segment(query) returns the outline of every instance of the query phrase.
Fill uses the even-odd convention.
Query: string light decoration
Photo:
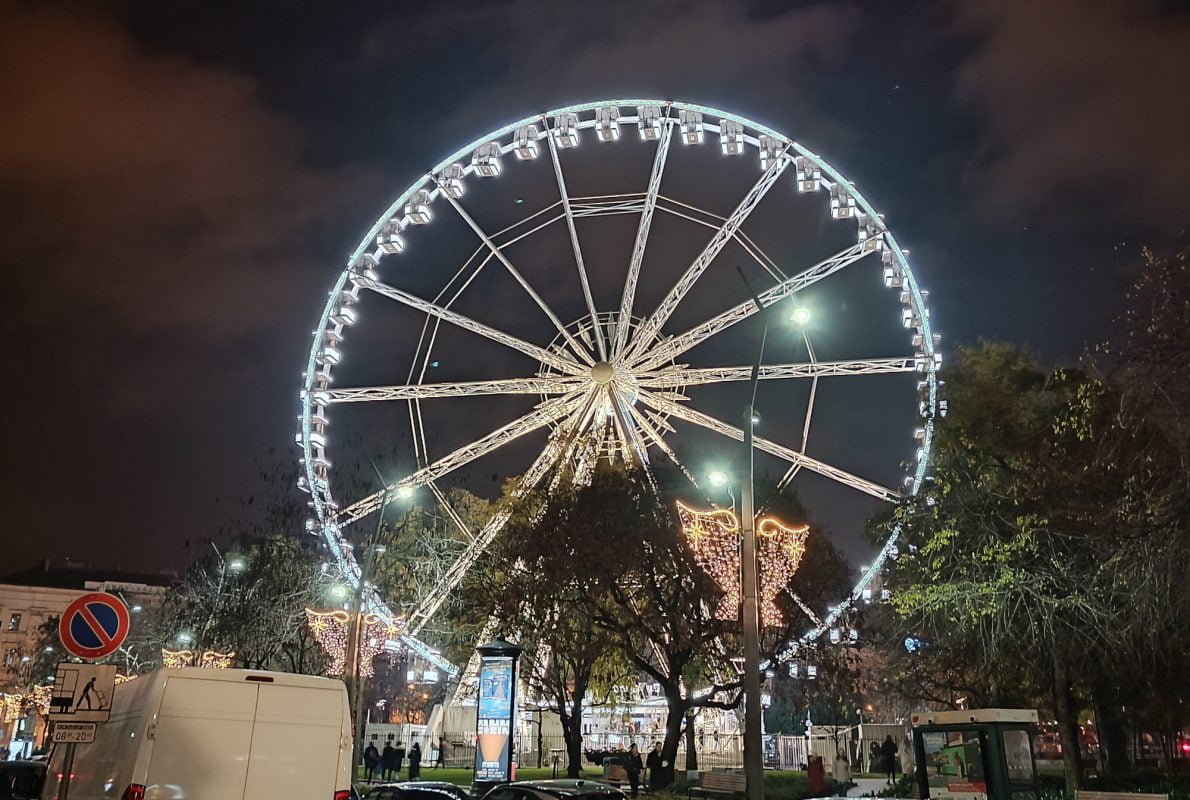
[[[161,651],[162,663],[163,667],[170,669],[176,669],[191,666],[194,660],[194,655],[193,651],[187,650],[176,651],[163,648]]]
[[[677,505],[680,523],[694,553],[696,561],[716,582],[724,593],[715,612],[718,619],[737,619],[740,600],[740,523],[736,514],[729,509],[698,510],[679,501]],[[783,623],[783,616],[775,602],[778,595],[785,590],[797,569],[805,551],[805,543],[809,533],[809,525],[791,526],[772,516],[758,518],[756,525],[760,590],[759,605],[761,624],[767,626],[777,626]]]
[[[24,699],[23,695],[17,694],[2,694],[3,706],[3,721],[7,724],[15,721],[21,717],[21,710],[24,704]]]
[[[783,621],[783,615],[776,605],[776,597],[787,588],[800,563],[805,552],[805,543],[809,533],[809,525],[789,526],[771,515],[758,519],[756,526],[760,567],[760,625],[779,626]]]
[[[26,698],[27,703],[35,708],[40,715],[44,716],[48,714],[52,693],[52,687],[48,686],[35,686]]]
[[[740,600],[739,549],[739,522],[737,516],[729,509],[699,510],[678,501],[677,506],[681,526],[699,565],[718,585],[723,592],[715,613],[718,619],[732,620],[737,618]]]
[[[328,654],[330,661],[327,671],[327,675],[338,676],[345,672],[351,615],[342,610],[322,611],[305,608],[308,624],[315,638]],[[388,641],[397,638],[399,631],[395,625],[374,613],[366,613],[362,621],[361,640],[359,644],[360,674],[369,677],[373,675],[372,659],[384,650]]]
[[[236,652],[204,651],[199,660],[198,666],[203,668],[224,669],[228,669],[231,665]]]

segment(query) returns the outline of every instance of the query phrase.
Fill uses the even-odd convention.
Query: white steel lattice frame
[[[754,301],[745,302],[675,336],[661,333],[674,310],[727,244],[734,241],[776,281],[758,295],[765,308],[865,258],[881,258],[885,285],[900,292],[903,325],[912,331],[912,357],[819,362],[807,335],[808,363],[763,365],[760,376],[764,380],[809,379],[812,389],[800,450],[757,437],[756,447],[791,463],[786,480],[803,467],[883,500],[899,493],[805,454],[817,380],[827,377],[916,372],[920,375],[918,453],[904,488],[909,495],[922,491],[933,437],[940,351],[923,293],[904,252],[882,218],[854,186],[815,153],[764,125],[717,109],[674,101],[617,99],[558,108],[503,126],[453,153],[407,189],[383,213],[354,250],[331,291],[315,332],[303,382],[298,440],[303,462],[302,489],[311,495],[311,532],[322,535],[345,581],[358,587],[360,572],[342,528],[373,511],[400,488],[428,485],[440,504],[447,500],[434,481],[511,441],[543,429],[551,431],[544,450],[521,477],[513,493],[524,495],[566,461],[580,476],[603,451],[647,463],[649,449],[655,447],[693,479],[666,440],[671,416],[739,440],[741,430],[691,407],[683,387],[748,379],[748,366],[692,368],[674,361],[688,350],[760,311]],[[407,401],[421,469],[377,493],[341,509],[331,490],[331,464],[327,456],[327,409],[336,403]],[[829,194],[833,217],[854,219],[858,226],[857,244],[790,276],[762,252],[742,229],[747,218],[790,167],[798,173],[797,190]],[[333,388],[332,375],[347,328],[355,322],[354,306],[363,290],[380,295],[427,315],[418,352],[425,355],[419,372],[415,364],[405,385]],[[617,195],[572,197],[566,187],[562,153],[598,124],[598,110],[617,108],[617,127],[637,125],[641,138],[657,142],[646,190]],[[661,190],[673,138],[699,143],[714,134],[733,139],[732,150],[761,156],[760,176],[730,214],[723,218],[664,195]],[[389,255],[399,259],[408,227],[427,222],[433,205],[452,208],[476,234],[481,244],[448,285],[463,280],[451,295],[425,300],[380,280],[377,268]],[[465,210],[462,187],[473,175],[499,176],[499,158],[512,156],[551,159],[560,199],[500,232],[485,232]],[[529,413],[436,461],[427,453],[420,403],[438,398],[510,394],[539,395],[543,400]],[[568,326],[563,324],[504,252],[507,246],[565,219],[588,316]],[[536,375],[495,380],[433,384],[424,382],[430,347],[442,323],[461,328],[532,357],[542,365]],[[450,309],[472,280],[492,259],[500,263],[559,331],[550,345],[534,344]],[[700,253],[650,314],[636,312],[636,289],[654,214],[659,210],[715,231]],[[592,296],[576,219],[619,214],[641,215],[618,310],[600,312]],[[474,534],[447,505],[447,512],[472,543],[416,610],[395,615],[371,586],[365,593],[366,610],[400,626],[402,643],[453,676],[458,670],[416,636],[506,522],[509,514],[500,510]],[[816,617],[801,641],[817,640],[862,593],[895,549],[900,530],[893,527],[881,550],[847,597],[822,619]]]

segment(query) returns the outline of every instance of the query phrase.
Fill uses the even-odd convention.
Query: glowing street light
[[[333,598],[340,600],[346,599],[348,595],[348,591],[347,587],[341,584],[335,584],[330,591]]]
[[[228,563],[228,568],[231,572],[236,573],[243,571],[246,567],[246,563],[244,559],[239,557],[233,557]]]
[[[413,485],[400,485],[395,491],[396,497],[401,500],[407,500],[413,497],[415,491]]]
[[[190,643],[194,637],[190,633],[182,632],[177,635],[177,639],[180,643],[184,645]]]
[[[708,478],[712,486],[721,487],[725,486],[728,482],[729,479],[727,474],[721,470],[714,470],[709,473]]]
[[[810,309],[803,306],[799,306],[794,309],[790,317],[791,321],[800,326],[805,326],[811,321],[812,315]]]

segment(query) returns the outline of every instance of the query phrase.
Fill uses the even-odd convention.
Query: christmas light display
[[[174,669],[191,666],[193,663],[194,655],[193,651],[187,650],[176,651],[163,648],[161,652],[163,668]]]
[[[346,612],[338,610],[324,612],[306,608],[306,614],[310,630],[329,656],[330,664],[327,671],[328,675],[342,675],[346,668],[350,615]],[[369,677],[373,674],[372,662],[374,657],[385,649],[386,643],[399,635],[399,629],[376,614],[369,613],[364,615],[359,646],[360,674]]]
[[[235,654],[234,652],[204,651],[199,660],[198,666],[203,668],[226,669],[230,667]]]
[[[698,563],[716,582],[724,592],[715,613],[721,619],[737,619],[740,600],[740,523],[735,513],[727,509],[699,510],[679,502],[677,504],[680,522]],[[758,519],[756,525],[759,567],[760,594],[759,598],[761,625],[776,626],[782,623],[783,617],[775,602],[778,595],[787,588],[804,554],[809,525],[789,526],[770,515]]]
[[[740,601],[739,550],[739,524],[737,516],[729,509],[717,509],[710,511],[703,511],[687,506],[678,500],[677,507],[683,531],[694,553],[696,562],[719,586],[723,593],[715,613],[719,619],[737,619]]]
[[[775,602],[778,595],[787,588],[805,552],[805,542],[809,532],[809,525],[803,525],[792,527],[771,516],[764,516],[756,522],[760,572],[760,620],[762,626],[777,626],[783,623],[783,616]]]
[[[50,702],[52,695],[52,687],[48,686],[34,686],[30,694],[26,696],[26,702],[34,706],[39,714],[44,716],[48,713]]]
[[[24,700],[23,695],[17,694],[2,694],[3,706],[3,719],[4,723],[10,723],[20,718]]]

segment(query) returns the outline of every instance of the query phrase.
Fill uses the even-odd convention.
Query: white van
[[[351,795],[352,738],[347,696],[343,682],[319,677],[264,671],[185,668],[159,670],[116,686],[110,722],[99,724],[94,744],[77,745],[69,800],[347,800]],[[57,799],[65,748],[59,745],[53,754],[42,798]]]

